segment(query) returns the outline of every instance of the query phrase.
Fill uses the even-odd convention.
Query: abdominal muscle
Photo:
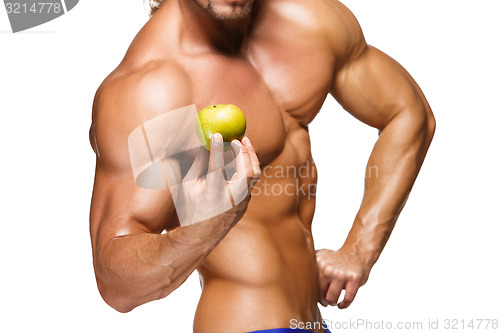
[[[267,167],[267,172],[262,175],[253,192],[259,195],[253,195],[245,215],[210,254],[198,269],[202,285],[202,293],[194,319],[194,332],[244,332],[281,327],[289,327],[293,318],[299,322],[318,321],[319,311],[317,307],[318,277],[314,246],[311,234],[311,223],[314,210],[314,195],[304,196],[304,190],[316,184],[316,171],[309,152],[305,159],[299,157],[292,142],[287,140],[282,153]],[[291,165],[297,170],[303,165],[301,174],[294,174]],[[282,188],[282,195],[272,195],[271,188],[277,193]],[[309,169],[309,173],[305,173],[304,165]],[[262,188],[267,184],[268,192]],[[288,172],[281,168],[288,166]],[[283,190],[288,184],[287,193]]]

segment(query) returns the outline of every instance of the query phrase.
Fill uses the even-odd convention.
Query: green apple
[[[220,133],[223,138],[225,150],[229,150],[231,141],[236,139],[241,140],[244,136],[246,129],[246,119],[241,109],[234,105],[230,104],[220,104],[218,105],[211,105],[207,106],[200,111],[196,123],[196,133],[203,146],[208,149],[210,148],[210,139],[212,134],[216,133]]]

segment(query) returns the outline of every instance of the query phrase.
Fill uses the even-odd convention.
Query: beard
[[[250,14],[254,0],[250,0],[242,4],[235,3],[233,4],[229,4],[223,7],[219,5],[213,5],[213,0],[208,0],[208,5],[203,5],[200,0],[191,0],[206,12],[213,20],[221,22],[228,21],[236,21],[241,20],[245,18]]]

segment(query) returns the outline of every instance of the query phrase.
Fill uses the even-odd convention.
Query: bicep
[[[173,228],[177,223],[173,201],[168,188],[160,190],[145,189],[138,186],[131,173],[101,165],[98,161],[97,166],[91,206],[90,221],[90,229],[93,247],[95,249],[101,249],[111,238],[144,233],[161,233],[163,230]]]
[[[97,154],[95,182],[92,198],[90,224],[93,248],[99,248],[111,238],[141,233],[160,233],[166,229],[170,229],[178,225],[173,200],[163,172],[152,165],[158,163],[154,150],[152,153],[153,138],[143,133],[146,122],[153,119],[153,133],[161,133],[167,142],[174,134],[164,130],[162,123],[154,120],[173,109],[189,104],[188,91],[181,77],[171,68],[164,70],[160,68],[150,71],[148,75],[137,75],[114,81],[108,82],[95,103],[95,111],[94,122],[92,126]],[[152,174],[156,175],[155,181],[161,181],[161,186],[148,187],[139,181],[139,177],[144,175],[146,170],[156,171],[146,175],[147,181]],[[163,142],[157,138],[155,142]],[[164,146],[159,145],[159,151]]]
[[[356,118],[369,125],[379,129],[383,128],[400,112],[406,110],[428,110],[428,105],[420,89],[413,79],[399,63],[374,47],[367,45],[357,58],[346,63],[336,74],[332,86],[331,93],[342,106]]]

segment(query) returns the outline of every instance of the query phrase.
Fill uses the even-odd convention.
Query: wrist
[[[393,216],[385,216],[386,214],[367,212],[362,213],[358,212],[352,227],[344,244],[342,247],[344,250],[353,252],[360,260],[371,268],[377,261],[385,245],[388,240],[397,218]]]
[[[381,249],[373,244],[370,244],[370,242],[362,242],[357,241],[353,242],[347,239],[343,246],[338,250],[341,251],[350,253],[354,255],[366,266],[371,269],[378,259],[381,253]]]

